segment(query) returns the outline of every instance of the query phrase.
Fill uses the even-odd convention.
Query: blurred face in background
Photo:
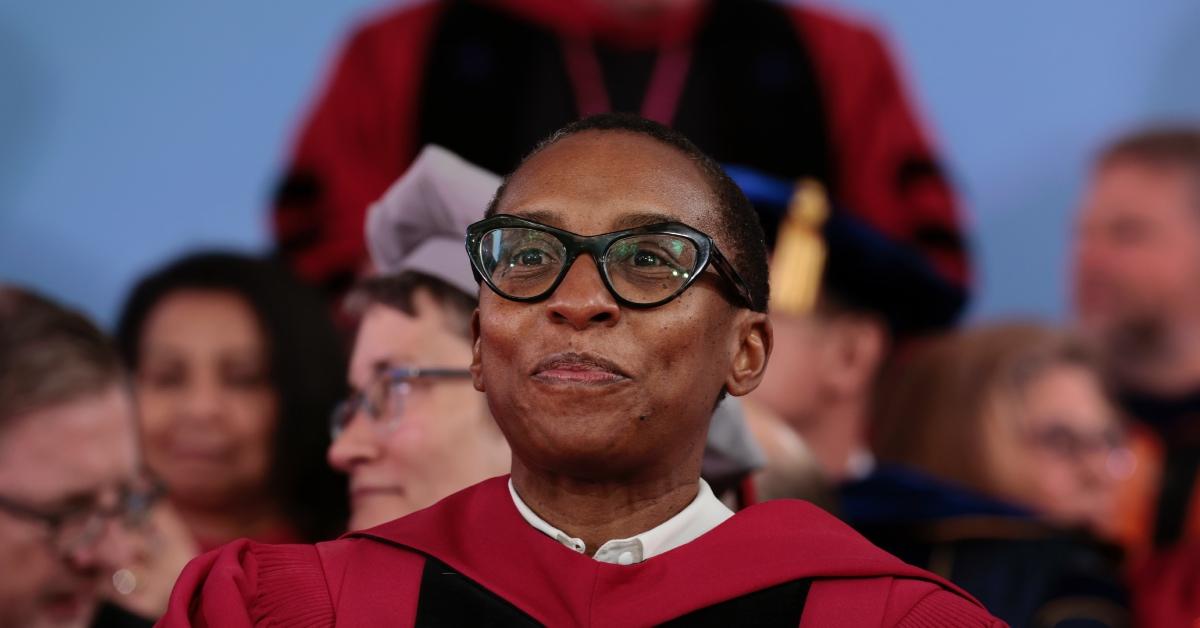
[[[1102,534],[1109,532],[1114,524],[1117,480],[1125,474],[1128,462],[1121,428],[1094,371],[1081,365],[1064,362],[1047,367],[1033,378],[1018,397],[996,403],[996,415],[988,424],[987,438],[992,478],[1001,497],[1026,505],[1060,525],[1087,527]]]
[[[748,399],[761,403],[795,428],[802,428],[817,418],[825,393],[821,375],[823,364],[828,364],[833,345],[828,338],[826,320],[815,315],[805,316],[771,313],[770,317],[773,324],[775,345],[779,350],[775,353],[759,387],[748,395]]]
[[[271,385],[268,346],[252,307],[238,295],[221,291],[181,290],[164,297],[150,313],[141,332],[139,367],[135,377],[146,463],[163,480],[172,499],[177,504],[206,509],[254,505],[260,508],[267,499],[273,435],[278,423],[279,399]]]
[[[97,510],[110,511],[116,506],[122,490],[136,483],[136,440],[132,407],[124,388],[116,384],[108,390],[10,418],[0,433],[0,496],[6,501],[63,521],[56,533],[54,526],[31,516],[19,516],[0,507],[0,627],[89,626],[102,581],[132,558],[131,540],[115,517],[91,517]]]
[[[1116,357],[1127,359],[1169,351],[1178,334],[1200,323],[1200,199],[1195,180],[1182,168],[1152,165],[1124,158],[1103,166],[1097,171],[1080,210],[1078,235],[1075,248],[1073,297],[1077,318],[1083,330],[1097,339]]]
[[[774,329],[775,346],[781,349],[773,357],[760,385],[747,398],[765,405],[795,428],[802,430],[822,420],[833,406],[848,403],[865,403],[869,398],[874,378],[884,356],[887,334],[885,323],[874,317],[860,314],[819,312],[806,315],[797,315],[772,312],[770,316]]]
[[[329,449],[329,463],[350,476],[351,508],[350,530],[370,527],[411,513],[486,478],[507,472],[510,464],[509,448],[488,412],[484,395],[474,390],[470,378],[411,379],[391,388],[383,416],[372,418],[360,404]],[[471,361],[471,344],[449,312],[420,287],[413,296],[415,317],[381,303],[371,305],[363,316],[351,360],[349,382],[356,394],[373,388],[388,370],[402,368],[434,368],[467,369]]]

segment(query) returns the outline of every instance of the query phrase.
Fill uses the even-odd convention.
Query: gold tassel
[[[816,305],[827,252],[821,229],[829,215],[829,201],[823,185],[814,179],[802,179],[797,184],[785,218],[779,228],[771,266],[772,285],[770,307],[772,311],[796,315],[809,314]]]

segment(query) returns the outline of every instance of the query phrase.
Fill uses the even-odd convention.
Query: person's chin
[[[71,628],[89,626],[98,606],[98,600],[90,593],[62,593],[49,596],[41,603],[38,616],[33,623],[27,625],[35,627]]]

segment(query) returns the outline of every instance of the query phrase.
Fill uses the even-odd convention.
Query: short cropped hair
[[[0,285],[0,428],[16,416],[103,392],[115,385],[125,384],[125,377],[120,356],[109,340],[93,323],[80,313],[64,307],[33,291],[13,286]]]
[[[417,316],[415,294],[422,291],[430,295],[447,316],[451,331],[469,340],[471,336],[470,321],[478,302],[476,295],[471,295],[433,276],[415,271],[403,271],[395,274],[374,276],[363,279],[351,290],[346,301],[348,309],[352,314],[361,315],[372,305],[380,305],[397,310],[411,317]]]
[[[752,310],[765,313],[769,297],[768,268],[768,253],[764,234],[757,212],[740,188],[725,172],[720,165],[679,132],[656,122],[626,113],[606,113],[588,117],[563,127],[541,142],[521,160],[516,169],[506,175],[487,209],[486,216],[494,215],[512,177],[530,159],[547,148],[570,136],[587,131],[614,131],[632,133],[651,138],[678,150],[695,164],[708,184],[720,213],[717,223],[720,231],[717,235],[731,250],[725,251],[731,263],[749,287]]]
[[[1118,163],[1136,162],[1155,167],[1177,168],[1185,171],[1192,178],[1197,190],[1196,202],[1200,205],[1200,126],[1173,125],[1152,127],[1122,136],[1113,141],[1102,150],[1097,161],[1097,167],[1102,168]]]

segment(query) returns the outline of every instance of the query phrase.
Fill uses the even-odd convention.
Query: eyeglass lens
[[[111,506],[93,508],[72,513],[61,520],[56,531],[54,543],[59,551],[64,554],[69,554],[83,548],[92,546],[103,536],[111,520],[115,519],[128,530],[137,530],[146,524],[152,506],[160,495],[160,491],[150,483],[138,486],[122,488],[119,495]]]
[[[598,263],[603,267],[615,294],[632,303],[649,304],[664,300],[679,291],[696,271],[699,261],[699,251],[696,243],[687,238],[669,234],[636,234],[614,240]],[[486,232],[480,241],[480,251],[485,269],[496,288],[506,295],[518,298],[538,297],[548,291],[564,271],[567,255],[566,247],[558,238],[544,231],[515,227],[503,227]]]
[[[336,408],[331,420],[331,436],[335,440],[346,428],[360,410],[364,410],[371,423],[378,427],[385,427],[402,415],[404,400],[410,388],[409,382],[395,381],[384,375],[380,375],[363,391],[344,401]]]

